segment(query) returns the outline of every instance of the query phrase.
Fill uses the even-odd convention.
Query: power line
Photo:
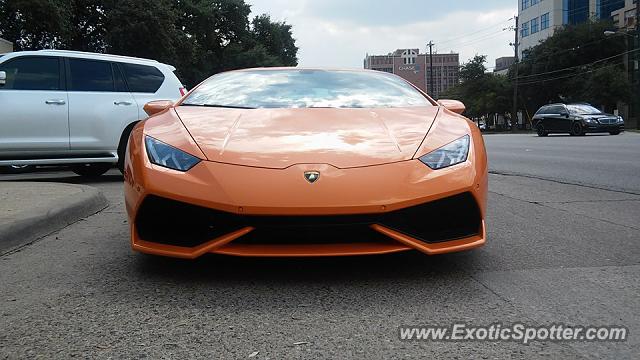
[[[545,79],[528,81],[526,82],[520,83],[519,86],[525,85],[529,85],[534,84],[546,82],[558,80],[569,78],[594,72],[599,70],[616,66],[620,66],[622,64],[615,63],[613,64],[612,64],[601,66],[597,68],[585,71],[578,73],[565,75],[557,77]]]
[[[485,41],[491,39],[498,37],[504,33],[506,31],[510,31],[510,29],[509,28],[505,28],[493,33],[487,34],[483,37],[478,38],[470,41],[458,44],[456,44],[456,46],[461,47],[470,45]]]
[[[590,63],[578,65],[546,72],[528,75],[518,77],[518,79],[524,79],[544,75],[561,72],[571,70],[582,67],[589,66],[605,61],[632,53],[632,52],[639,51],[640,49],[631,50],[605,58],[594,61]]]
[[[566,52],[575,51],[579,50],[589,45],[595,44],[603,41],[610,40],[609,38],[600,38],[602,39],[595,40],[572,48],[561,50],[555,52],[544,54],[542,55],[544,56],[531,56],[521,60],[520,63],[535,61],[539,61],[540,59],[544,59],[554,55],[561,54]]]
[[[447,44],[451,42],[455,42],[455,40],[466,37],[470,35],[479,35],[479,33],[492,29],[499,25],[503,24],[510,21],[514,19],[513,17],[508,19],[492,25],[485,28],[480,29],[457,36],[437,42],[440,44]],[[488,34],[483,34],[486,35]]]

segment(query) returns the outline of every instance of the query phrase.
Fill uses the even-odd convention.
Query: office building
[[[374,70],[389,72],[400,76],[407,80],[436,99],[445,91],[449,88],[458,84],[459,78],[459,54],[455,53],[441,54],[433,53],[433,84],[430,84],[430,58],[429,54],[420,54],[418,49],[399,49],[386,55],[367,55],[364,61],[364,68]]]
[[[567,25],[574,25],[586,22],[592,19],[606,19],[614,17],[615,22],[615,15],[621,9],[625,8],[627,2],[634,2],[638,0],[518,0],[519,28],[519,36],[520,40],[519,55],[521,59],[523,52],[538,44],[542,41],[551,36],[557,29]]]
[[[509,56],[505,57],[501,57],[496,59],[495,62],[495,66],[493,72],[496,74],[503,75],[507,75],[508,73],[509,68],[515,63],[515,57],[513,56]]]

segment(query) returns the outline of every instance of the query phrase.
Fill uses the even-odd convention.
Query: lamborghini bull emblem
[[[320,177],[320,173],[317,171],[308,171],[304,172],[304,177],[309,183],[313,183],[317,181],[319,178]]]

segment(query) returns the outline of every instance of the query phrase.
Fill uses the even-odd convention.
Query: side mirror
[[[155,100],[145,104],[143,108],[146,113],[150,116],[152,116],[165,110],[170,108],[174,105],[172,101],[166,100]]]
[[[462,114],[465,110],[466,108],[464,104],[460,101],[456,100],[448,100],[444,99],[442,100],[438,100],[437,103],[449,110],[458,114]]]
[[[6,72],[4,71],[0,71],[0,86],[4,86],[6,83]]]

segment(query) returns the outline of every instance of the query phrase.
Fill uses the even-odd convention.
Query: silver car
[[[129,134],[135,124],[146,117],[143,107],[147,102],[154,100],[177,100],[185,93],[185,89],[174,73],[174,67],[151,60],[111,55],[55,50],[44,50],[11,53],[0,56],[0,162],[0,166],[71,164],[75,173],[86,176],[99,176],[117,163],[122,170],[124,154]]]

